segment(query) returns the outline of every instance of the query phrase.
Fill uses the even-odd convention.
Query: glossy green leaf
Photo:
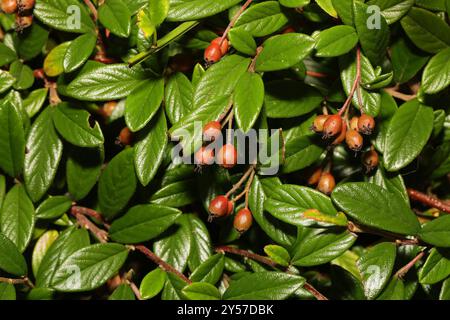
[[[11,240],[16,245],[20,252],[24,252],[31,239],[35,221],[35,212],[33,204],[26,193],[25,188],[21,185],[15,185],[7,194],[3,203],[3,205],[0,211],[0,232]]]
[[[426,106],[421,104],[416,100],[412,100],[402,105],[397,111],[390,122],[386,137],[386,145],[384,155],[385,168],[389,171],[397,171],[403,168],[412,162],[420,153],[427,142],[433,130],[433,121],[434,117],[432,108]]]
[[[309,166],[318,160],[325,150],[318,140],[313,137],[307,136],[300,136],[290,140],[286,143],[285,148],[285,162],[283,163],[282,170],[283,173],[289,173],[297,171],[305,168]]]
[[[120,37],[128,37],[130,33],[131,29],[131,14],[127,6],[120,0],[106,0],[98,7],[98,18],[100,22],[114,34]]]
[[[15,79],[10,73],[3,70],[0,70],[0,94],[3,93],[12,87],[12,86],[15,82]]]
[[[182,292],[184,296],[185,296],[190,300],[218,300],[222,297],[219,291],[216,287],[211,284],[207,283],[193,283],[183,288]]]
[[[55,240],[58,238],[59,234],[56,230],[49,230],[42,235],[36,243],[32,254],[32,267],[33,273],[35,276],[38,274],[38,270],[43,259],[46,253]]]
[[[394,74],[394,81],[398,83],[403,83],[408,81],[415,76],[420,69],[425,65],[428,60],[428,56],[423,53],[416,48],[408,41],[400,37],[391,47],[391,52],[392,66]]]
[[[164,186],[156,192],[151,196],[150,201],[153,203],[164,205],[177,208],[185,206],[194,203],[198,198],[196,194],[195,190],[192,189],[192,184],[196,182],[192,179],[187,179],[189,180],[178,181]]]
[[[405,286],[402,280],[403,279],[400,279],[396,276],[394,276],[385,289],[378,298],[380,300],[403,300],[405,297]]]
[[[96,244],[81,249],[70,255],[56,270],[51,286],[58,291],[67,292],[76,292],[93,290],[101,286],[110,278],[117,273],[124,263],[128,255],[128,249],[122,245],[110,243],[112,244]]]
[[[354,48],[358,41],[358,36],[354,28],[349,26],[342,25],[330,28],[323,31],[318,35],[316,42],[316,56],[321,57],[333,57],[342,55],[347,53]]]
[[[357,266],[363,280],[365,294],[368,299],[372,299],[376,298],[388,283],[393,270],[396,256],[396,247],[394,243],[383,242],[374,246],[361,256],[357,262]]]
[[[155,25],[159,25],[164,21],[168,14],[170,5],[170,0],[149,0],[149,4],[148,8],[150,19]]]
[[[109,297],[108,300],[130,301],[132,301],[136,299],[135,295],[133,291],[129,285],[125,284],[120,284]]]
[[[206,260],[195,269],[191,274],[190,279],[194,282],[202,282],[209,283],[213,285],[217,283],[221,279],[222,275],[224,269],[225,259],[224,255],[220,253],[217,253]]]
[[[38,23],[33,23],[31,27],[26,31],[26,36],[16,36],[15,39],[17,51],[20,57],[25,60],[29,60],[35,57],[42,52],[43,48],[47,42],[49,34],[49,31],[40,24]]]
[[[97,37],[92,33],[87,33],[80,36],[74,40],[70,42],[70,44],[67,48],[64,56],[63,63],[64,72],[69,73],[75,71],[83,65],[91,55],[93,53],[95,46],[97,42]]]
[[[143,279],[140,285],[139,289],[142,299],[147,300],[152,298],[159,294],[163,288],[167,279],[167,275],[165,271],[160,268],[156,268],[156,269],[148,273]]]
[[[90,119],[91,115],[85,110],[77,108],[63,102],[57,105],[53,114],[53,120],[55,127],[60,135],[66,140],[74,145],[81,147],[96,147],[102,145],[104,142],[103,134],[98,123],[91,124]]]
[[[414,4],[414,0],[371,0],[367,3],[369,6],[376,5],[381,9],[381,13],[386,20],[388,24],[392,24],[399,20],[406,14],[407,14],[410,9]]]
[[[380,110],[379,118],[378,123],[378,132],[374,133],[373,144],[377,150],[383,153],[386,145],[386,139],[389,126],[391,120],[393,116],[396,112],[398,108],[397,104],[394,98],[386,92],[382,90],[381,95],[381,105],[383,106]]]
[[[232,46],[238,51],[245,54],[250,55],[255,55],[257,46],[255,41],[250,32],[246,31],[242,28],[235,28],[237,29],[232,28],[229,34],[229,39]]]
[[[266,40],[263,44],[263,49],[257,58],[255,68],[256,66],[256,71],[261,72],[281,70],[291,67],[302,60],[313,50],[315,43],[314,39],[306,35],[298,33],[289,33],[291,34],[277,35]]]
[[[2,42],[1,44],[0,42],[0,66],[8,65],[9,64],[17,59],[17,55],[15,51],[14,51]]]
[[[209,1],[197,0],[170,0],[170,7],[167,19],[171,21],[183,21],[201,19],[210,16],[214,15],[227,9],[239,3],[241,0],[213,0]]]
[[[450,278],[447,278],[443,283],[441,289],[439,297],[439,300],[450,300]]]
[[[253,274],[247,275],[237,280],[231,282],[230,285],[223,295],[223,299],[228,300],[279,300],[287,298],[304,285],[305,279],[299,276],[278,272],[258,272]]]
[[[72,202],[70,198],[66,196],[54,196],[49,198],[42,202],[36,210],[36,218],[41,219],[54,219],[58,218],[68,211],[72,207]]]
[[[434,94],[443,90],[450,85],[450,47],[441,51],[432,58],[427,65],[424,70],[422,78],[422,87],[425,93],[430,94]]]
[[[244,133],[248,132],[252,128],[256,121],[262,108],[264,100],[264,82],[259,74],[247,72],[241,77],[236,86],[234,94],[234,107],[237,124]]]
[[[11,64],[9,72],[16,80],[13,86],[15,90],[23,90],[28,89],[32,86],[34,82],[34,78],[32,69],[28,66],[24,64],[19,60],[17,60]]]
[[[404,181],[402,177],[399,173],[390,173],[386,172],[382,167],[378,167],[375,173],[370,177],[369,182],[373,183],[377,185],[390,192],[398,195],[404,199],[405,203],[409,205],[409,198]]]
[[[40,88],[42,89],[37,89],[31,92],[28,96],[28,97],[23,100],[23,105],[25,110],[27,114],[30,118],[37,114],[40,110],[44,104],[47,98],[48,92],[48,88]]]
[[[0,269],[5,271],[8,273],[18,276],[25,276],[27,273],[27,264],[24,257],[21,254],[15,245],[11,240],[1,233],[0,234]]]
[[[448,249],[432,248],[424,264],[419,271],[418,275],[420,283],[425,284],[434,284],[439,282],[446,278],[450,275],[450,253]]]
[[[427,223],[423,226],[418,236],[425,242],[438,247],[450,247],[450,216],[446,215],[438,218]]]
[[[98,188],[99,205],[103,215],[108,218],[112,218],[125,208],[131,198],[136,190],[137,182],[134,166],[134,151],[132,147],[123,151],[113,158],[101,175]]]
[[[167,116],[171,123],[175,124],[179,121],[185,116],[190,113],[192,106],[192,99],[194,91],[193,86],[187,77],[182,72],[177,72],[170,77],[167,81],[165,89],[165,99],[164,99],[166,111]]]
[[[284,248],[280,246],[274,245],[268,245],[264,247],[264,251],[269,257],[270,258],[278,264],[285,267],[289,266],[290,258],[289,252]]]
[[[0,301],[12,301],[16,300],[16,292],[15,288],[13,284],[5,283],[0,283]]]
[[[46,57],[44,61],[44,66],[43,68],[46,74],[51,77],[55,77],[58,76],[64,72],[64,59],[68,49],[72,43],[69,41],[61,44],[52,49]]]
[[[347,214],[363,225],[405,235],[416,235],[420,229],[420,225],[415,215],[411,210],[402,197],[397,194],[392,193],[374,184],[373,183],[350,183],[342,184],[336,187],[332,194],[333,201]]]
[[[302,7],[308,5],[310,2],[310,0],[279,0],[280,4],[287,7],[292,8]]]

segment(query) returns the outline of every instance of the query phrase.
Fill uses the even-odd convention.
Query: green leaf
[[[37,114],[40,110],[44,104],[47,98],[48,92],[48,88],[41,88],[33,91],[29,94],[27,98],[23,100],[23,106],[29,118],[30,118]]]
[[[224,268],[225,262],[225,257],[222,253],[217,253],[206,260],[196,268],[191,274],[190,279],[194,282],[202,282],[209,283],[213,285],[217,283],[221,279]]]
[[[145,127],[150,120],[155,116],[160,106],[164,96],[164,80],[161,78],[155,79],[148,80],[140,85],[134,90],[130,94],[127,98],[125,113],[125,120],[131,131],[135,132],[140,130]]]
[[[13,284],[5,283],[0,283],[0,301],[12,301],[16,300],[16,292],[15,288]]]
[[[166,232],[162,238],[154,243],[154,250],[155,254],[181,272],[185,269],[191,251],[193,234],[190,225],[189,219],[192,219],[192,215],[188,214],[184,214],[179,216],[174,225]]]
[[[264,247],[264,252],[274,261],[278,264],[285,267],[289,266],[289,263],[291,259],[288,251],[284,248],[280,246],[276,245],[268,245]]]
[[[138,243],[147,241],[155,238],[171,226],[181,213],[179,210],[164,206],[152,204],[146,205],[139,205],[132,208],[122,217],[114,221],[109,232],[111,239],[117,242],[124,243]]]
[[[122,245],[110,243],[108,244],[96,244],[80,249],[68,257],[57,269],[51,285],[55,289],[64,292],[76,292],[89,291],[97,288],[104,284],[108,279],[115,275],[124,263],[128,255],[128,249]]]
[[[89,235],[87,231],[83,229],[78,229],[74,227],[70,227],[61,233],[57,239],[55,240],[46,253],[40,264],[38,272],[36,276],[36,287],[49,287],[53,281],[57,270],[67,259],[71,255],[75,252],[89,245]]]
[[[74,200],[80,200],[86,197],[96,184],[100,176],[104,158],[104,151],[103,147],[99,148],[89,149],[84,148],[82,149],[73,147],[69,152],[66,167],[66,177],[69,193]]]
[[[182,21],[202,19],[207,17],[212,16],[229,8],[241,2],[241,0],[212,0],[208,1],[198,0],[176,0],[178,1],[170,0],[170,8],[168,13],[167,20],[172,21]]]
[[[303,286],[305,279],[299,276],[278,272],[259,272],[247,275],[237,280],[231,282],[228,288],[223,295],[223,299],[228,300],[282,300],[287,298]]]
[[[288,22],[288,18],[283,12],[281,7],[277,1],[267,1],[255,4],[242,13],[237,20],[234,27],[237,29],[242,29],[248,32],[255,37],[264,37],[276,32]]]
[[[439,247],[450,247],[450,215],[445,215],[447,216],[442,216],[425,224],[422,228],[418,235],[423,241],[432,245]]]
[[[0,66],[2,67],[9,64],[17,59],[17,55],[15,51],[14,51],[9,47],[2,42],[0,44]]]
[[[129,285],[125,284],[120,284],[109,297],[108,300],[130,301],[132,301],[136,299],[135,295],[133,291]]]
[[[65,72],[69,73],[74,71],[81,67],[88,59],[91,55],[95,48],[97,42],[97,38],[94,33],[87,33],[82,35],[71,41],[65,52],[63,60],[63,67]]]
[[[310,0],[279,0],[280,4],[286,7],[292,8],[303,7],[309,4],[310,2]]]
[[[342,55],[347,53],[354,48],[358,41],[358,36],[354,28],[349,26],[342,25],[330,28],[320,32],[316,40],[316,56],[321,57],[334,57]]]
[[[98,188],[99,205],[102,213],[106,218],[111,219],[126,207],[126,206],[136,190],[137,182],[133,161],[134,155],[134,148],[130,148],[123,151],[113,158],[101,175]]]
[[[332,4],[336,11],[337,11],[338,15],[344,23],[344,24],[348,25],[353,26],[354,23],[353,19],[353,1],[355,0],[332,0]]]
[[[67,94],[76,99],[86,101],[91,101],[114,100],[123,98],[129,95],[136,87],[142,83],[145,78],[145,74],[139,66],[130,69],[127,64],[118,64],[106,65],[100,64],[78,75],[67,87]]]
[[[131,28],[131,14],[127,6],[120,0],[105,0],[103,4],[99,6],[98,13],[98,17],[100,22],[114,34],[120,37],[124,37],[125,38],[129,36]]]
[[[90,31],[94,31],[95,26],[87,10],[86,6],[81,5],[78,0],[41,0],[36,2],[33,13],[40,21],[49,26],[58,30],[77,33],[85,33]]]
[[[36,218],[41,219],[54,219],[58,218],[68,211],[72,207],[72,202],[70,198],[66,196],[50,196],[49,198],[42,202],[36,210]]]
[[[382,10],[381,13],[386,20],[388,24],[392,24],[396,22],[402,18],[406,14],[407,14],[410,9],[414,4],[414,0],[371,0],[367,3],[369,6],[376,5]]]
[[[337,18],[337,13],[333,6],[332,1],[330,0],[317,0],[315,1],[326,13],[335,18]]]
[[[191,234],[196,236],[191,238],[190,254],[188,260],[188,265],[190,270],[193,271],[196,269],[212,255],[212,246],[209,231],[205,224],[201,219],[196,216],[192,215],[187,221],[189,222],[189,226]]]
[[[229,37],[230,43],[236,50],[242,53],[252,56],[256,54],[256,49],[257,47],[256,42],[250,33],[250,32],[246,31],[242,28],[232,28],[229,33]]]
[[[282,185],[275,188],[266,200],[264,204],[264,208],[275,217],[287,223],[298,226],[323,225],[327,226],[336,224],[341,225],[346,225],[346,220],[339,216],[332,203],[329,197],[315,190],[306,187],[294,185]],[[323,219],[316,219],[316,217],[307,215],[311,209],[315,209],[323,214]]]
[[[301,82],[292,80],[276,80],[266,84],[265,91],[265,107],[268,118],[291,118],[306,114],[319,107],[323,98],[319,91],[311,87],[305,85]]]
[[[192,184],[196,182],[192,178],[187,180],[179,181],[166,185],[162,187],[151,196],[150,201],[153,203],[164,205],[177,208],[185,206],[194,203],[198,198],[195,192],[192,188]]]
[[[448,249],[432,248],[429,255],[424,264],[419,271],[418,275],[420,284],[434,284],[439,282],[446,278],[450,275],[450,252]]]
[[[167,279],[167,275],[165,271],[160,268],[156,268],[156,269],[148,273],[143,279],[140,285],[139,289],[142,299],[147,300],[152,298],[159,294],[163,290],[165,283]]]
[[[439,300],[450,300],[450,278],[447,278],[443,283],[441,289],[439,297]]]
[[[21,254],[15,245],[11,240],[1,233],[0,234],[0,269],[5,271],[8,273],[18,276],[25,276],[27,273],[27,265],[25,259]]]
[[[195,89],[193,100],[193,105],[192,112],[184,117],[169,130],[173,139],[184,137],[182,144],[183,148],[190,147],[190,150],[184,150],[187,154],[192,153],[198,149],[202,134],[201,130],[195,130],[195,122],[199,121],[203,122],[201,128],[209,122],[216,119],[223,113],[229,102],[236,85],[241,76],[246,72],[251,60],[237,55],[231,55],[226,57],[219,62],[210,67],[202,77]],[[190,137],[184,136],[189,133]]]
[[[71,44],[70,40],[69,42],[65,42],[57,46],[51,50],[49,54],[45,57],[44,64],[44,70],[47,75],[51,77],[56,77],[64,72],[64,59],[68,49]]]
[[[186,286],[186,282],[179,278],[179,277],[172,273],[167,273],[167,280],[165,285],[161,296],[161,300],[182,300],[186,298],[182,296],[181,290]]]
[[[170,77],[167,81],[165,89],[165,96],[164,103],[165,101],[166,114],[172,124],[175,124],[179,121],[185,116],[190,113],[192,106],[192,100],[194,92],[193,86],[187,77],[182,72],[178,72],[170,76]]]
[[[394,243],[383,242],[374,246],[364,253],[357,262],[357,266],[363,280],[365,296],[371,300],[376,298],[387,284],[393,271],[396,255],[396,247]]]
[[[159,25],[164,21],[168,14],[170,6],[170,0],[149,0],[148,10],[149,12],[150,19],[154,24],[158,26]]]
[[[397,195],[403,198],[406,204],[409,205],[409,198],[404,181],[402,177],[399,173],[387,173],[382,167],[378,167],[376,172],[370,177],[369,182],[373,183],[392,193]]]
[[[155,175],[162,162],[166,149],[168,139],[167,138],[167,125],[164,112],[161,110],[146,127],[143,131],[139,132],[138,137],[139,141],[136,143],[135,150],[134,161],[136,173],[142,185],[147,186]]]
[[[24,64],[19,60],[15,60],[10,66],[10,70],[9,71],[12,76],[16,79],[16,81],[13,86],[15,90],[23,90],[28,89],[33,85],[34,81],[33,71],[32,71],[30,67]]]
[[[305,136],[301,136],[288,140],[285,146],[285,162],[283,163],[282,170],[283,173],[289,173],[297,171],[307,167],[314,163],[318,160],[325,150],[325,149],[318,141],[315,137]]]
[[[378,300],[404,300],[405,298],[405,286],[403,281],[396,276],[394,276],[385,289],[378,298]]]
[[[368,9],[368,5],[358,1],[353,2],[353,8],[354,20],[360,43],[363,50],[368,59],[375,65],[379,65],[385,56],[390,36],[389,28],[385,19],[383,16],[373,16]]]
[[[292,264],[298,266],[304,266],[304,267],[324,264],[340,256],[353,245],[357,238],[355,234],[345,231],[309,228],[299,228],[299,233],[297,241],[292,250]]]
[[[33,205],[26,192],[24,187],[21,185],[15,185],[7,194],[3,203],[3,205],[0,211],[0,232],[11,240],[16,245],[20,252],[24,252],[31,239],[35,222],[35,211]]]
[[[386,141],[387,133],[391,119],[396,112],[398,108],[396,101],[393,97],[383,90],[381,93],[381,105],[384,107],[380,109],[379,119],[378,122],[379,123],[378,128],[378,132],[376,132],[373,142],[374,146],[383,154],[386,145]]]
[[[6,180],[4,175],[0,174],[0,210],[2,206],[4,201],[6,190]]]
[[[433,122],[434,116],[432,108],[422,105],[415,99],[403,104],[396,112],[391,121],[386,136],[386,143],[384,155],[385,168],[389,171],[397,171],[405,167],[413,161],[420,153],[426,144],[431,135],[433,128]]]
[[[14,35],[14,39],[17,44],[16,46],[18,54],[22,59],[26,60],[30,60],[38,55],[42,53],[43,48],[47,42],[49,34],[49,31],[43,27],[38,23],[33,23],[32,26],[21,35]],[[35,10],[34,8],[34,13],[36,13]]]
[[[26,146],[27,153],[25,155],[24,175],[26,188],[33,202],[36,202],[42,198],[52,184],[62,156],[63,145],[54,128],[52,118],[52,114],[55,110],[51,107],[47,107],[38,117],[33,124],[27,139]]]
[[[53,120],[55,127],[60,135],[66,140],[72,144],[81,147],[96,147],[102,145],[104,142],[103,134],[98,123],[96,121],[93,126],[90,122],[91,115],[85,110],[77,108],[63,102],[57,105],[53,114]]]
[[[259,74],[247,72],[241,77],[236,86],[234,94],[234,104],[236,120],[239,127],[246,134],[253,126],[258,118],[264,102],[264,82]]]
[[[412,79],[417,73],[426,63],[429,57],[422,52],[417,49],[408,41],[403,38],[400,38],[392,45],[391,50],[391,58],[392,66],[394,74],[394,81],[398,83],[404,83]]]
[[[0,70],[0,94],[3,93],[12,87],[16,80],[15,79],[10,73],[3,70]]]
[[[430,53],[436,53],[450,45],[450,27],[440,18],[436,15],[426,10],[414,7],[409,10],[408,15],[401,20],[401,24],[407,35],[418,48]]]
[[[2,101],[0,105],[0,129],[0,168],[6,173],[12,177],[18,177],[22,172],[25,153],[25,135],[21,117],[16,107],[12,104],[6,101]]]
[[[207,283],[192,283],[182,289],[182,293],[190,300],[221,300],[221,295],[219,291],[216,287],[211,284]]]
[[[416,235],[420,229],[420,225],[415,215],[411,210],[402,197],[397,194],[391,193],[384,189],[374,184],[373,183],[348,183],[337,186],[332,195],[333,201],[347,214],[362,224],[371,227],[377,228],[395,233],[406,235]]]
[[[42,235],[36,243],[36,244],[33,250],[32,257],[32,268],[34,276],[38,275],[38,270],[43,259],[46,253],[55,240],[58,238],[59,234],[57,231],[53,230],[49,230]]]
[[[450,85],[450,47],[441,51],[432,58],[427,65],[424,70],[422,78],[422,88],[426,94],[434,94],[439,92],[443,90]]]
[[[290,33],[288,34],[272,36],[263,43],[263,49],[257,58],[256,63],[256,71],[260,72],[281,70],[291,67],[304,59],[313,50],[315,43],[314,39],[306,35],[298,33]]]

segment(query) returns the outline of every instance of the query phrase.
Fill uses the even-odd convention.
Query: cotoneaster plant
[[[450,1],[441,0],[95,0],[1,0],[0,36],[0,299],[107,299],[111,300],[158,299],[287,299],[296,300],[357,299],[450,299],[450,90]]]

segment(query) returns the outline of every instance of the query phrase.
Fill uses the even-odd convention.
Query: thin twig
[[[396,272],[395,276],[401,279],[402,278],[406,275],[411,268],[420,260],[421,260],[425,253],[422,251],[413,259],[407,264]]]
[[[14,285],[18,284],[22,284],[26,285],[31,288],[34,288],[34,284],[30,281],[28,277],[26,277],[19,279],[15,279],[0,277],[0,283],[8,283]]]
[[[311,77],[318,78],[326,78],[330,75],[324,73],[312,71],[306,71],[306,75]]]
[[[256,54],[253,58],[249,67],[248,66],[248,71],[252,73],[254,73],[255,72],[256,64],[257,59],[263,50],[263,48],[262,46],[258,46],[256,50]]]
[[[91,12],[93,16],[94,21],[97,21],[98,17],[98,13],[97,10],[93,4],[90,0],[84,0],[84,3],[87,5]]]
[[[410,95],[399,92],[398,92],[396,87],[392,87],[390,88],[386,88],[384,89],[385,91],[386,92],[393,97],[397,98],[404,101],[409,101],[414,99],[418,96],[416,95]]]
[[[322,294],[310,284],[307,282],[306,282],[303,287],[309,292],[318,300],[327,300],[329,299]]]
[[[418,239],[414,238],[415,239],[409,239],[399,238],[400,236],[398,235],[383,231],[379,230],[375,230],[370,228],[361,226],[349,220],[348,225],[348,230],[353,233],[366,233],[375,235],[383,237],[394,241],[399,245],[406,245],[417,244],[419,243]]]
[[[247,7],[251,4],[253,0],[247,0],[244,4],[234,16],[227,27],[222,36],[220,40],[219,46],[221,46],[223,42],[226,38],[229,32],[236,22],[239,17]]]
[[[226,197],[228,197],[237,191],[242,185],[250,175],[254,169],[254,165],[251,165],[238,182],[227,192]]]
[[[131,280],[126,280],[126,282],[130,287],[138,300],[143,300],[139,289],[134,282],[130,281]]]
[[[108,241],[108,233],[104,230],[103,230],[98,227],[85,216],[81,214],[80,214],[75,215],[75,216],[79,225],[87,230],[91,231],[92,234],[102,243],[107,243]]]
[[[103,217],[100,213],[95,210],[88,208],[74,205],[71,209],[71,213],[75,216],[78,214],[80,214],[88,216],[97,220],[100,222],[108,229],[110,228],[110,225],[106,223]]]
[[[418,201],[424,204],[435,208],[447,213],[450,213],[450,205],[435,197],[431,196],[410,188],[407,189],[407,190],[409,197],[413,200]]]
[[[353,84],[346,101],[345,102],[343,106],[339,111],[339,115],[342,115],[350,104],[352,100],[356,90],[358,88],[361,77],[361,50],[358,46],[356,56],[356,75]]]
[[[183,274],[177,270],[172,266],[164,261],[156,255],[150,250],[146,247],[142,245],[136,245],[138,246],[134,246],[134,248],[142,253],[148,258],[165,270],[165,271],[173,273],[185,282],[189,284],[193,282],[189,279]]]

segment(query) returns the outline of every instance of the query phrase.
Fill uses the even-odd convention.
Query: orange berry
[[[354,116],[350,121],[350,129],[353,130],[358,131],[358,125],[359,117]]]
[[[18,8],[20,12],[32,10],[34,8],[35,4],[35,0],[18,0]]]
[[[342,119],[340,115],[332,115],[328,117],[323,126],[323,137],[326,139],[333,137],[337,135],[341,132],[343,124],[343,123]]]
[[[253,222],[253,218],[252,214],[250,210],[246,208],[242,208],[244,209],[239,210],[234,219],[234,223],[233,224],[235,229],[240,233],[242,233],[246,231],[251,227]]]
[[[222,54],[221,49],[218,44],[210,44],[205,50],[204,54],[204,58],[207,63],[215,63],[219,61],[222,57]]]
[[[212,148],[206,147],[201,147],[195,154],[194,158],[195,162],[195,164],[202,165],[209,165],[213,164],[215,159],[214,155],[214,151]]]
[[[317,133],[322,133],[323,131],[324,124],[327,120],[328,119],[328,115],[318,115],[314,120],[313,124],[311,127],[311,129]]]
[[[15,13],[17,10],[17,4],[16,0],[2,0],[1,3],[1,10],[6,13],[9,14]]]
[[[211,121],[204,126],[203,131],[203,140],[206,141],[214,141],[219,138],[222,134],[221,130],[221,126],[220,122],[216,121]]]
[[[211,44],[215,44],[220,45],[220,46],[221,52],[222,56],[226,54],[228,52],[229,48],[229,44],[227,39],[225,38],[222,43],[221,45],[220,44],[221,38],[222,37],[217,37],[219,38],[215,38],[211,43]]]
[[[330,173],[323,173],[321,177],[318,184],[318,190],[323,193],[328,195],[331,194],[336,185],[335,180],[332,174]]]
[[[225,144],[219,151],[217,155],[217,163],[228,169],[233,168],[237,163],[237,151],[233,144]]]
[[[29,15],[30,16],[22,16],[16,15],[16,27],[18,30],[22,30],[27,28],[31,26],[33,22],[33,16]]]
[[[322,169],[323,168],[319,167],[313,173],[308,180],[308,184],[311,185],[317,185],[319,181],[321,176],[322,176]]]
[[[221,195],[216,197],[210,202],[209,209],[210,215],[214,218],[226,216],[229,210],[228,198],[225,196]]]
[[[133,134],[128,127],[126,127],[122,129],[119,135],[118,140],[119,143],[124,146],[131,145],[133,140]]]
[[[357,152],[360,151],[363,145],[363,138],[358,132],[358,131],[353,130],[349,130],[346,135],[346,138],[345,138],[347,146],[352,150]]]
[[[374,118],[368,115],[364,114],[362,114],[358,121],[358,131],[362,133],[362,134],[369,135],[374,131],[375,127],[375,122]]]
[[[374,150],[370,150],[366,152],[365,152],[362,157],[362,161],[364,165],[366,168],[367,172],[369,172],[376,168],[378,166],[379,162],[379,158],[378,153]]]

